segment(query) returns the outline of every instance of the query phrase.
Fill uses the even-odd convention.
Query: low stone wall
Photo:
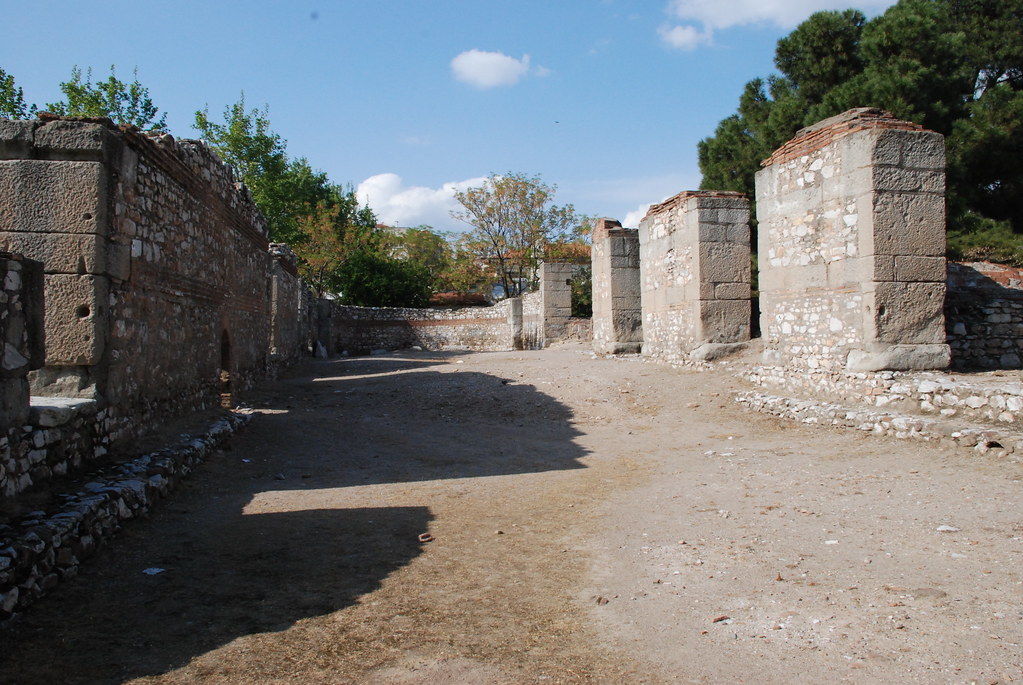
[[[845,406],[835,403],[796,399],[751,392],[738,395],[736,401],[754,410],[807,424],[844,427],[896,438],[938,442],[942,447],[971,449],[976,453],[1017,462],[1023,461],[1023,433],[1009,428],[960,427],[942,419],[923,416],[911,416],[878,410]]]
[[[947,337],[952,356],[952,367],[957,370],[1023,369],[1023,269],[982,262],[970,263],[949,263],[945,312]]]
[[[566,327],[565,336],[565,340],[578,340],[586,342],[592,341],[593,337],[593,322],[592,318],[575,317],[571,317]]]
[[[248,416],[231,414],[212,425],[203,436],[188,439],[177,446],[148,454],[128,463],[111,467],[97,474],[77,492],[54,498],[52,507],[46,506],[16,518],[0,522],[0,624],[7,622],[63,581],[77,575],[79,565],[120,528],[122,521],[143,515],[183,477],[207,457],[242,424],[248,421]]]
[[[107,454],[110,440],[109,435],[110,421],[107,409],[100,409],[96,400],[73,398],[38,398],[32,398],[29,414],[14,443],[21,447],[8,456],[0,468],[0,496],[11,497],[54,478],[72,474]]]
[[[453,309],[376,308],[332,304],[327,315],[330,349],[335,353],[364,354],[377,349],[395,350],[417,346],[427,350],[461,349],[480,351],[497,351],[514,349],[513,322],[511,317],[513,300],[506,300],[493,307]]]
[[[964,377],[932,372],[901,373],[897,372],[858,373],[844,372],[791,373],[786,367],[758,367],[748,374],[748,379],[767,390],[802,398],[817,398],[832,402],[836,398],[845,398],[846,404],[880,408],[886,407],[943,417],[1006,425],[1023,425],[1023,387],[1017,377],[992,374],[976,374]]]

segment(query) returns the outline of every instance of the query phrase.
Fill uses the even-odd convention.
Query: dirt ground
[[[0,683],[395,683],[399,684],[825,682],[1006,683],[1023,681],[1023,467],[937,447],[791,423],[748,412],[732,402],[735,363],[708,371],[681,370],[631,359],[594,359],[582,344],[537,352],[471,354],[416,352],[312,362],[246,398],[259,414],[224,452],[209,461],[146,520],[133,522],[71,581],[31,610],[0,642]]]

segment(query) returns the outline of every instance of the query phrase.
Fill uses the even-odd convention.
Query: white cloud
[[[372,176],[359,183],[356,192],[359,202],[370,205],[380,222],[390,225],[408,227],[424,224],[429,225],[438,230],[458,230],[466,227],[451,218],[449,212],[461,207],[454,198],[454,191],[480,185],[487,179],[483,177],[454,182],[444,183],[439,189],[420,186],[406,186],[399,175],[390,172]]]
[[[792,29],[815,12],[825,10],[844,10],[850,7],[848,0],[671,0],[667,7],[669,15],[684,23],[680,25],[661,27],[658,32],[664,42],[673,48],[691,50],[700,45],[712,43],[713,31],[749,24],[770,24],[783,29]],[[855,6],[866,13],[879,12],[895,4],[896,0],[860,0]]]
[[[811,14],[823,10],[844,10],[850,7],[849,0],[727,0],[671,0],[668,7],[671,14],[681,20],[698,22],[708,29],[722,29],[744,24],[759,23],[770,23],[782,28],[793,28]],[[896,0],[860,0],[854,5],[865,12],[880,11],[895,4]]]
[[[675,49],[690,51],[704,44],[712,44],[712,34],[709,29],[702,31],[691,25],[678,25],[673,27],[663,24],[658,30],[659,35],[664,43]]]
[[[635,210],[629,212],[621,222],[623,227],[628,228],[637,228],[640,222],[652,205],[652,203],[640,204]]]
[[[530,71],[530,57],[526,54],[519,60],[498,52],[490,52],[473,49],[459,54],[451,62],[451,69],[456,79],[460,81],[481,89],[514,85]]]

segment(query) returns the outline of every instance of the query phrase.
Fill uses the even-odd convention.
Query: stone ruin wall
[[[618,221],[611,219],[599,219],[593,229],[591,257],[592,275],[592,343],[594,351],[599,355],[640,353],[643,340],[640,280],[639,233],[637,229],[623,228]]]
[[[515,300],[505,300],[492,307],[449,309],[383,308],[350,306],[331,303],[328,317],[330,352],[364,354],[377,350],[395,350],[417,346],[429,350],[458,349],[481,351],[514,350],[511,314]]]
[[[0,121],[0,247],[29,254],[43,263],[46,273],[46,368],[34,374],[33,394],[96,397],[110,407],[109,425],[103,427],[114,439],[130,437],[159,421],[161,417],[216,405],[228,371],[230,387],[243,389],[265,373],[270,324],[270,264],[265,223],[245,190],[235,182],[228,167],[201,142],[146,137],[131,129],[118,129],[105,120]]]
[[[962,263],[948,263],[948,289],[945,305],[946,333],[952,356],[952,368],[958,370],[1023,369],[1023,269],[984,262]]]
[[[945,295],[944,147],[942,136],[873,109],[853,110],[803,130],[765,162],[757,177],[761,326],[765,344],[765,363],[816,372],[943,368],[950,363],[942,309]]]
[[[0,121],[0,249],[23,252],[43,263],[45,289],[46,366],[31,374],[33,401],[22,431],[31,444],[26,464],[8,470],[18,476],[15,484],[0,482],[0,493],[11,495],[49,478],[81,470],[106,453],[110,444],[151,430],[170,416],[219,405],[224,391],[242,389],[310,349],[316,328],[315,305],[295,271],[293,253],[267,254],[266,226],[243,186],[234,182],[228,168],[202,143],[163,136],[153,139],[103,120],[50,118],[39,121]]]
[[[298,256],[286,244],[270,244],[271,261],[270,280],[270,331],[268,372],[272,377],[281,369],[291,365],[303,356],[313,354],[319,340],[317,299],[298,274]]]
[[[643,355],[671,362],[704,361],[735,345],[750,340],[750,298],[751,286],[749,201],[739,193],[708,191],[686,191],[650,209],[639,227]]]
[[[363,354],[376,350],[393,350],[415,347],[431,350],[446,350],[500,351],[541,349],[552,342],[578,335],[579,326],[571,316],[571,288],[569,283],[573,272],[572,264],[545,263],[540,266],[540,289],[515,298],[506,299],[493,306],[451,309],[381,308],[351,306],[328,302],[321,316],[326,322],[324,337],[330,342],[330,352]]]
[[[29,371],[42,365],[44,356],[42,317],[43,303],[42,264],[10,253],[0,252],[0,494],[12,494],[25,488],[32,482],[29,473],[32,466],[28,453],[32,446],[31,439],[25,439],[22,429],[29,417]]]

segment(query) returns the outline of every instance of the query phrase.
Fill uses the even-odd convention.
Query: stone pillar
[[[764,363],[828,370],[868,371],[946,368],[950,362],[943,315],[945,292],[944,137],[875,109],[861,107],[802,130],[770,157],[756,178],[759,243],[761,326],[765,342]]]
[[[686,191],[650,209],[639,226],[640,259],[642,271],[643,354],[668,361],[706,361],[734,351],[750,339],[751,306],[750,301],[751,284],[749,202],[743,194],[720,191]]]
[[[521,296],[507,300],[508,304],[507,324],[510,335],[510,348],[514,350],[521,350],[525,349],[523,329],[523,304]]]
[[[601,219],[596,222],[592,235],[591,263],[592,267],[592,301],[593,349],[598,354],[634,354],[640,352],[643,340],[640,287],[639,235],[636,229],[623,228],[618,221],[611,219]]]
[[[567,335],[568,324],[571,317],[571,284],[573,273],[573,265],[566,263],[549,263],[545,262],[540,265],[540,289],[542,300],[541,308],[543,320],[543,333],[545,346],[552,342],[565,339]]]
[[[95,388],[89,370],[102,362],[108,341],[109,289],[111,278],[127,278],[128,246],[114,245],[108,240],[110,223],[109,172],[107,166],[121,158],[121,146],[107,127],[98,123],[72,122],[0,121],[0,249],[26,254],[44,264],[47,305],[46,321],[46,373],[32,380],[35,385],[45,374],[48,384],[65,375],[72,380],[67,384],[56,383],[57,393],[34,388],[35,394],[73,394],[86,387]]]

